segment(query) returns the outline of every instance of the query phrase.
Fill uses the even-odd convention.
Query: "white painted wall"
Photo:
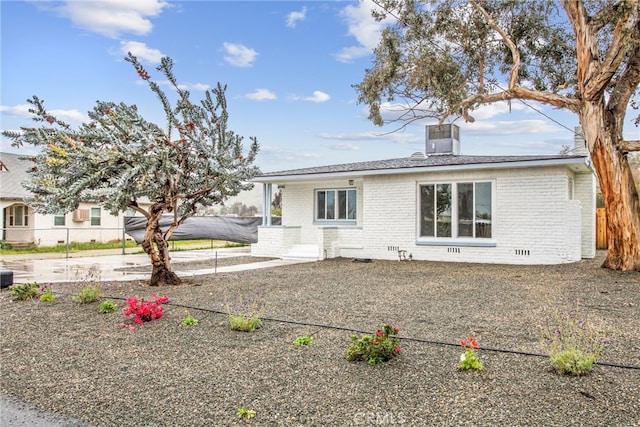
[[[595,182],[592,174],[575,174],[563,166],[502,170],[501,169],[436,173],[368,176],[354,183],[358,191],[358,224],[351,226],[314,224],[314,190],[321,188],[348,188],[347,179],[326,181],[287,183],[283,193],[283,228],[259,228],[259,243],[253,246],[251,253],[262,256],[281,256],[287,249],[286,244],[316,244],[327,257],[361,257],[377,259],[398,259],[397,247],[418,260],[519,264],[554,264],[572,262],[595,256]],[[465,246],[454,239],[448,244],[440,240],[437,245],[428,244],[418,239],[418,216],[419,184],[468,181],[491,181],[493,185],[494,208],[491,239],[474,239],[489,244],[485,247]],[[284,243],[285,238],[277,238],[278,233],[293,235],[287,227],[299,228],[298,242]]]

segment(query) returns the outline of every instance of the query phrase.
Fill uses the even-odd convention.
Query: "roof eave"
[[[507,162],[452,165],[429,166],[385,169],[374,169],[358,171],[322,172],[316,172],[297,174],[291,174],[260,176],[254,178],[251,182],[262,183],[268,183],[298,181],[311,181],[321,179],[346,178],[352,178],[377,175],[392,175],[437,172],[459,171],[466,170],[507,169],[554,166],[566,166],[571,168],[574,172],[583,173],[592,172],[591,162],[588,157],[576,158],[564,158]]]

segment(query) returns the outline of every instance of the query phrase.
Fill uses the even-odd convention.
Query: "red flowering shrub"
[[[359,338],[354,333],[351,337],[352,343],[347,352],[347,360],[352,361],[362,360],[371,365],[375,365],[379,363],[388,361],[401,353],[402,349],[400,346],[397,336],[399,332],[399,328],[388,324],[384,324],[382,329],[378,330],[374,337],[368,335],[364,335]]]
[[[141,325],[146,322],[161,318],[163,315],[163,307],[161,305],[169,301],[168,296],[157,297],[156,294],[152,294],[153,301],[145,301],[144,298],[138,300],[138,298],[126,298],[127,307],[123,309],[123,314],[128,317],[134,315],[134,322]]]

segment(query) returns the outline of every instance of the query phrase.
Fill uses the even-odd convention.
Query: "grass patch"
[[[117,240],[108,242],[70,242],[67,250],[67,244],[60,244],[52,246],[38,246],[34,244],[24,247],[12,247],[8,244],[3,244],[0,249],[0,253],[4,255],[34,254],[41,253],[67,253],[75,253],[83,251],[95,250],[122,249],[122,240]],[[194,249],[218,248],[237,247],[247,246],[246,244],[217,240],[201,239],[203,240],[196,240],[169,241],[170,250],[176,251]],[[139,248],[142,253],[141,247],[134,240],[127,240],[125,243],[125,248]]]

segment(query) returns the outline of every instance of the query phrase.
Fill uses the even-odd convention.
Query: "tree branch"
[[[599,11],[589,20],[589,25],[591,32],[595,34],[598,32],[611,21],[610,17],[615,14],[622,1],[620,1],[614,5],[607,4]]]
[[[515,88],[517,80],[520,64],[520,56],[517,47],[508,35],[495,21],[484,8],[479,5],[476,0],[470,0],[470,2],[485,18],[490,27],[500,34],[505,44],[507,45],[511,52],[513,60],[513,64],[511,69],[508,88],[511,90]]]
[[[636,34],[635,28],[638,22],[638,0],[629,0],[631,4],[628,11],[624,17],[619,20],[613,33],[613,38],[605,57],[595,69],[594,78],[589,78],[585,83],[583,99],[593,99],[599,96],[610,82],[613,77],[625,58],[630,39],[632,34]]]
[[[623,151],[630,152],[640,151],[640,140],[624,140],[620,142],[620,147]]]
[[[627,60],[626,67],[615,86],[610,98],[607,103],[607,107],[615,117],[624,117],[631,98],[635,92],[636,88],[640,85],[640,43],[636,43]],[[640,20],[637,20],[636,27],[633,33],[633,38],[637,40],[640,39]]]
[[[479,94],[465,99],[459,105],[461,114],[467,122],[472,122],[475,120],[469,114],[468,110],[476,106],[496,102],[515,99],[520,99],[531,100],[554,106],[560,108],[568,109],[576,113],[580,110],[581,102],[577,99],[560,95],[550,92],[546,92],[531,90],[519,87],[492,94]]]

